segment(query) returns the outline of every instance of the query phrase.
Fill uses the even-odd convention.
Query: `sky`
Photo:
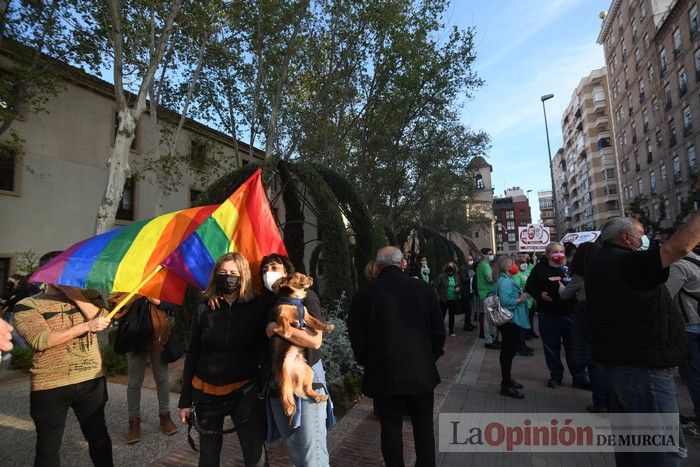
[[[580,80],[605,64],[603,47],[596,43],[601,24],[599,13],[610,8],[611,0],[495,0],[488,2],[480,0],[454,0],[445,18],[446,25],[455,25],[462,28],[474,27],[476,31],[475,44],[477,51],[477,59],[474,69],[485,82],[464,105],[462,121],[472,129],[486,131],[491,139],[491,146],[485,155],[487,161],[493,166],[492,181],[496,196],[502,196],[506,187],[519,186],[525,191],[530,189],[529,198],[534,220],[539,220],[537,190],[551,190],[551,183],[541,96],[552,93],[555,97],[545,102],[552,155],[562,145],[561,118]]]

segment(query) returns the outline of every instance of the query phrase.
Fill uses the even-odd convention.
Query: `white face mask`
[[[521,263],[520,266],[520,270],[522,271],[526,271],[528,267],[528,264],[526,263]]]
[[[469,262],[468,260],[468,265],[471,266],[475,263],[473,262],[475,261],[471,260]]]
[[[272,287],[275,282],[281,278],[285,276],[285,274],[281,272],[277,271],[268,271],[263,274],[263,283],[266,288],[270,291],[272,291]]]
[[[644,234],[641,238],[641,244],[638,250],[641,251],[649,250],[650,242],[649,238],[645,235]]]

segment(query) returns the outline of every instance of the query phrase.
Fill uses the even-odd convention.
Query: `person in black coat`
[[[383,268],[378,278],[357,291],[352,301],[348,321],[349,336],[355,357],[364,368],[363,391],[367,396],[374,398],[381,427],[381,449],[386,465],[403,465],[402,414],[404,410],[408,411],[413,427],[417,466],[435,466],[435,446],[433,426],[433,416],[434,388],[441,382],[435,362],[442,355],[446,333],[441,311],[436,295],[430,285],[418,279],[407,277],[401,273],[400,264],[404,254],[396,247],[384,247],[378,251],[376,259]]]

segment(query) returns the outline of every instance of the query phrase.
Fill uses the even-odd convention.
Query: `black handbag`
[[[180,359],[183,355],[185,350],[185,346],[177,333],[172,330],[164,346],[163,353],[162,353],[164,360],[168,363],[172,363]]]

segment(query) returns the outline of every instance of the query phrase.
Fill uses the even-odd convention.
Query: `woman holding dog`
[[[200,435],[199,466],[219,466],[223,437],[223,423],[226,416],[231,416],[242,449],[245,466],[260,466],[267,465],[265,446],[265,403],[259,396],[261,389],[258,378],[260,368],[267,343],[265,332],[266,314],[256,297],[249,264],[245,257],[237,253],[227,253],[217,260],[204,295],[207,301],[200,304],[192,323],[190,345],[184,367],[181,396],[179,402],[181,422],[185,425],[192,414],[192,421]]]
[[[268,400],[268,442],[272,442],[281,437],[287,445],[291,464],[308,467],[325,467],[329,465],[329,458],[326,441],[326,430],[335,424],[331,401],[316,402],[312,399],[297,399],[296,411],[290,425],[290,421],[285,415],[276,388],[271,388]],[[272,292],[274,283],[283,277],[294,273],[294,267],[287,257],[277,254],[272,254],[263,258],[260,271],[264,287],[261,298],[264,309],[269,310],[267,332],[269,337],[282,332],[275,321],[274,310],[277,296]],[[321,357],[322,333],[308,328],[292,328],[292,336],[288,338],[293,344],[305,348],[304,355],[315,374],[313,386],[316,392],[328,394]],[[318,296],[309,289],[303,304],[309,314],[322,321],[323,316]]]

